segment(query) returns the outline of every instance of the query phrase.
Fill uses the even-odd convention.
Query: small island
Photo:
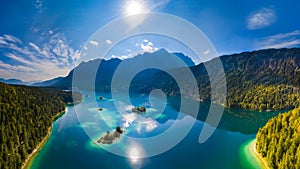
[[[104,98],[105,97],[101,96],[100,95],[99,100],[104,100]]]
[[[110,133],[108,130],[105,135],[100,138],[97,142],[97,143],[108,144],[112,144],[118,140],[120,139],[121,134],[125,133],[124,132],[124,130],[120,129],[122,128],[118,126],[113,133]]]
[[[99,111],[103,111],[103,108],[98,108]]]
[[[146,108],[143,106],[138,106],[140,107],[135,107],[131,109],[132,112],[140,114],[145,114],[146,112]]]

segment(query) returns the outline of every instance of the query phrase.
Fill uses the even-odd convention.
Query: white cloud
[[[282,48],[299,46],[300,44],[300,31],[298,30],[297,30],[290,32],[286,33],[282,33],[266,37],[257,42],[256,46],[260,49],[277,48]]]
[[[112,41],[110,40],[106,40],[106,44],[112,44]]]
[[[40,49],[37,45],[32,42],[29,42],[29,45],[35,50],[40,53],[42,53]]]
[[[0,45],[8,45],[8,43],[4,40],[0,39]]]
[[[300,44],[300,40],[292,40],[294,41],[284,42],[268,46],[264,46],[264,48],[283,48],[292,47]]]
[[[31,42],[25,44],[19,39],[11,35],[6,35],[0,36],[0,53],[9,59],[5,61],[4,60],[0,62],[0,76],[7,78],[16,78],[25,81],[44,80],[52,78],[59,76],[64,76],[75,66],[75,62],[79,59],[80,55],[79,49],[78,51],[69,46],[65,37],[61,34],[52,32],[48,32],[44,37],[44,41],[38,44]]]
[[[210,49],[209,51],[208,49],[204,51],[203,54],[206,55],[210,53]]]
[[[164,6],[168,4],[171,0],[156,0],[156,2],[152,2],[154,3],[149,7],[151,11],[155,10],[156,9]]]
[[[147,40],[147,43],[144,39],[144,44],[143,42],[140,46],[142,50],[143,54],[145,52],[152,53],[156,51],[156,49],[153,44],[153,43]]]
[[[264,8],[251,14],[247,21],[247,28],[251,30],[261,29],[262,28],[266,27],[270,25],[276,21],[276,15],[274,11],[274,10],[268,8]]]
[[[2,35],[4,36],[0,37],[0,40],[6,40],[7,42],[18,43],[22,43],[20,39],[11,35]]]
[[[89,43],[95,46],[98,46],[99,43],[97,41],[93,40],[92,39]]]
[[[5,62],[0,61],[0,71],[2,70],[1,68],[6,68],[4,69],[8,70],[12,71],[10,70],[21,72],[36,71],[32,68],[24,66],[19,66],[21,65],[16,66],[4,63]]]
[[[155,46],[151,41],[145,39],[140,43],[135,43],[135,46],[131,49],[125,49],[126,52],[118,55],[115,54],[111,55],[111,58],[118,58],[122,60],[126,59],[131,58],[140,54],[144,54],[145,52],[150,53],[152,53],[160,49],[156,47]]]
[[[42,0],[37,0],[33,2],[33,3],[36,9],[37,8],[38,9],[42,7],[43,5],[43,4]]]
[[[111,58],[117,58],[122,60],[130,58],[130,55],[122,55],[120,56],[112,55]]]
[[[32,65],[32,61],[31,63],[30,61],[25,59],[22,57],[15,55],[17,54],[11,53],[8,53],[4,54],[5,56],[15,61],[19,62],[23,64],[30,65]]]

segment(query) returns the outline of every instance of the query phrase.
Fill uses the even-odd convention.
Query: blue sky
[[[91,0],[82,1],[78,0],[18,0],[10,1],[0,0],[0,70],[0,78],[15,78],[27,81],[45,80],[60,76],[65,76],[76,65],[79,58],[81,49],[92,34],[105,25],[124,16],[132,14],[132,10],[138,10],[135,12],[159,12],[171,14],[187,20],[199,28],[210,40],[220,55],[269,48],[300,47],[300,2],[293,0],[282,1],[260,0],[243,0],[238,1],[228,0],[212,0],[208,1],[194,0]],[[180,51],[188,55],[191,53],[179,43],[153,36],[142,36],[131,39],[117,47],[109,54],[115,57],[126,58],[145,51],[152,52],[160,48],[165,48],[171,51]],[[138,4],[138,9],[130,8],[133,4]]]

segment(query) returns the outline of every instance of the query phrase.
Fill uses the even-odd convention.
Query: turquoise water
[[[260,127],[271,117],[278,113],[264,113],[252,111],[247,111],[239,109],[226,109],[222,119],[218,127],[212,136],[205,142],[201,144],[198,141],[199,135],[203,126],[206,115],[210,103],[201,103],[198,120],[184,113],[177,112],[176,104],[176,98],[171,98],[166,106],[164,111],[160,112],[151,105],[145,95],[137,95],[130,98],[132,102],[135,106],[143,105],[147,107],[147,113],[143,115],[131,114],[130,109],[131,107],[120,100],[113,100],[109,94],[98,93],[96,97],[102,96],[106,98],[102,100],[97,99],[97,105],[92,103],[95,101],[93,97],[84,98],[83,102],[73,107],[67,107],[67,111],[63,116],[53,123],[53,130],[49,139],[37,156],[34,159],[30,168],[37,169],[62,169],[66,168],[79,169],[97,169],[101,168],[106,169],[148,168],[181,169],[185,168],[194,169],[204,168],[207,169],[214,169],[218,168],[227,169],[251,168],[251,166],[257,167],[258,165],[247,163],[249,157],[245,151],[245,144],[254,138],[257,130]],[[120,126],[126,130],[124,134],[114,145],[103,145],[95,142],[108,131],[112,132],[116,126]],[[152,151],[155,152],[163,146],[169,146],[185,127],[194,123],[191,129],[183,139],[175,146],[164,153],[149,157],[143,158],[138,157],[149,155]],[[171,137],[166,138],[159,142],[144,142],[139,140],[158,137],[165,133],[166,131],[170,132]],[[125,111],[120,114],[113,103],[121,103]],[[168,129],[176,127],[173,132]],[[119,152],[123,157],[113,153]],[[101,111],[97,110],[100,107],[104,109]],[[155,103],[160,104],[159,99]],[[138,138],[132,142],[132,138]]]

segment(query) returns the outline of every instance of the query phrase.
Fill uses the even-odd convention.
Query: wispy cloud
[[[276,21],[276,16],[275,11],[269,8],[263,8],[251,14],[247,20],[247,28],[251,30],[261,29],[262,28],[266,27],[270,25]]]
[[[99,43],[97,41],[93,40],[92,39],[89,43],[95,46],[98,46]]]
[[[18,38],[11,35],[6,35],[0,36],[0,55],[5,58],[1,59],[0,66],[0,75],[5,78],[16,78],[25,81],[44,80],[59,76],[64,76],[74,67],[76,62],[80,56],[79,50],[74,49],[68,45],[68,42],[64,36],[59,33],[49,32],[43,36],[47,37],[45,41],[38,44],[33,42],[25,43]]]
[[[34,8],[40,9],[43,5],[43,4],[42,0],[35,0],[33,3],[33,5],[36,7]]]
[[[260,40],[256,45],[259,49],[276,48],[282,48],[299,46],[300,44],[300,30],[296,30],[291,32],[278,34],[266,37]]]
[[[152,3],[149,7],[151,11],[153,11],[159,8],[163,7],[168,4],[171,0],[155,0],[157,1],[153,1]]]
[[[112,41],[107,39],[106,42],[106,44],[109,44],[107,45],[112,44]]]

